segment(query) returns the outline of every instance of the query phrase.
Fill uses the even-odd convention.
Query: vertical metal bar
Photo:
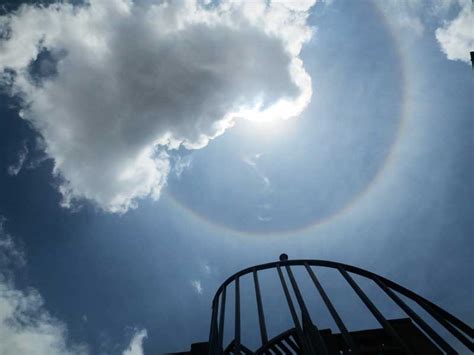
[[[253,270],[254,287],[255,289],[257,305],[259,320],[260,333],[261,337],[262,345],[266,344],[268,342],[268,338],[266,328],[265,319],[262,302],[259,284],[258,277],[255,267]]]
[[[223,349],[224,326],[225,322],[225,315],[226,295],[226,287],[224,287],[222,294],[219,322],[218,341],[217,345],[219,353],[222,353]]]
[[[352,338],[346,327],[335,308],[330,300],[321,284],[317,278],[316,275],[306,261],[304,265],[313,282],[330,313],[342,335],[343,338],[348,348],[352,350],[352,353],[356,354],[360,352],[359,351]]]
[[[311,319],[303,298],[293,274],[289,265],[285,265],[286,270],[288,275],[294,292],[298,303],[302,313],[302,318],[304,327],[303,329],[304,333],[307,333],[309,339],[308,340],[311,344],[313,339],[316,347],[318,354],[327,355],[328,352],[323,339],[316,325],[314,325]]]
[[[209,339],[210,348],[209,349],[209,354],[213,355],[217,352],[216,348],[217,340],[217,314],[218,304],[218,300],[217,298],[213,301],[212,308],[211,325],[211,329]]]
[[[339,271],[346,280],[362,301],[389,335],[394,339],[403,350],[407,354],[413,354],[411,350],[407,346],[394,329],[390,324],[371,301],[354,280],[347,272],[346,270],[339,266],[338,269]]]
[[[235,354],[240,354],[241,337],[240,320],[240,286],[239,277],[237,277],[235,281],[235,345],[234,350],[235,348]]]
[[[287,286],[282,273],[281,268],[278,264],[277,269],[280,280],[285,296],[295,327],[298,337],[300,341],[303,352],[303,354],[312,354],[309,350],[298,318]]]
[[[448,354],[457,354],[457,352],[434,330],[414,311],[400,298],[396,294],[394,291],[389,288],[378,278],[374,278],[375,283],[401,308],[407,315],[413,319],[418,326],[423,330]]]

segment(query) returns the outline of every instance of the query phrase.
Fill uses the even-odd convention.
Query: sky
[[[472,3],[468,0],[343,1],[339,0],[172,1],[130,0],[47,2],[4,0],[0,6],[0,354],[150,354],[187,350],[191,343],[208,339],[211,300],[219,285],[230,275],[248,266],[277,260],[283,251],[293,258],[324,259],[355,265],[383,275],[433,301],[469,324],[474,324],[473,243],[474,217],[474,125],[473,74],[469,54],[474,48]],[[331,280],[329,272],[325,285],[335,298],[351,330],[375,327],[375,322],[349,306],[347,286]],[[270,275],[263,278],[263,298],[271,319],[268,332],[276,334],[289,324],[290,316],[280,312],[283,300]],[[243,342],[258,346],[256,320],[243,318]],[[251,293],[243,292],[243,311],[252,307]],[[382,305],[390,317],[399,316],[391,305]],[[329,319],[322,317],[320,325],[330,327]]]

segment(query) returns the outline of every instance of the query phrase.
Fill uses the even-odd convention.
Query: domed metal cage
[[[287,254],[282,254],[279,261],[250,267],[238,272],[227,279],[218,289],[213,300],[209,343],[200,343],[204,346],[194,353],[202,353],[204,348],[210,355],[233,354],[444,354],[472,353],[474,349],[473,340],[473,329],[468,325],[445,310],[410,290],[374,273],[352,266],[335,262],[319,260],[288,260]],[[318,268],[329,268],[337,271],[379,323],[382,328],[362,331],[349,331],[318,277]],[[269,339],[259,280],[259,272],[272,269],[276,271],[291,317],[293,327]],[[260,336],[260,347],[252,350],[241,342],[241,308],[240,279],[250,273],[253,281]],[[334,335],[329,329],[321,330],[311,317],[305,300],[292,270],[294,266],[304,267],[306,275],[314,286],[315,295],[319,295],[340,333]],[[382,313],[354,279],[353,275],[359,275],[373,281],[394,304],[409,317],[403,319],[387,320]],[[235,323],[231,340],[224,343],[226,306],[226,298],[229,292],[233,292],[233,319]],[[423,316],[403,300],[410,299],[434,319],[439,324],[432,326]],[[446,330],[460,342],[448,340],[433,328]]]

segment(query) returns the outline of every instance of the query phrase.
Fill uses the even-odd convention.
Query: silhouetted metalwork
[[[422,317],[402,299],[407,298],[415,302],[464,346],[466,350],[474,351],[473,337],[474,332],[471,327],[443,309],[417,294],[385,278],[373,273],[353,266],[335,262],[319,260],[288,260],[287,254],[282,254],[279,261],[250,267],[238,272],[227,279],[218,289],[213,300],[209,342],[203,347],[211,355],[236,354],[391,354],[458,354],[452,344],[431,327]],[[360,299],[382,327],[377,329],[350,332],[337,311],[317,276],[316,268],[328,268],[336,270]],[[294,327],[269,339],[267,330],[264,306],[259,281],[259,271],[270,269],[276,270]],[[261,344],[258,349],[251,350],[241,341],[240,286],[241,277],[252,273]],[[328,329],[322,330],[318,329],[315,320],[311,318],[304,299],[292,270],[295,266],[302,266],[315,288],[315,297],[318,293],[340,333],[335,335]],[[373,281],[409,318],[388,321],[351,275],[358,275]],[[228,344],[224,344],[226,304],[227,289],[233,284],[235,294],[233,311],[235,324],[234,333]],[[294,297],[290,293],[290,286]]]

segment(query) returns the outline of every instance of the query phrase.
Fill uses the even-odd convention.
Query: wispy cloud
[[[85,355],[90,353],[88,344],[71,344],[68,338],[68,331],[66,325],[58,319],[52,316],[45,307],[43,299],[39,292],[32,288],[21,290],[14,287],[14,272],[25,265],[26,261],[23,251],[17,246],[12,235],[5,230],[5,219],[0,215],[0,354],[5,355],[30,354],[37,355]],[[136,355],[143,354],[142,346],[143,340],[146,336],[146,330],[139,330],[134,336],[128,349],[123,354],[130,355]],[[83,322],[87,324],[87,317],[83,315]]]
[[[34,288],[26,291],[15,289],[13,279],[12,265],[21,266],[25,263],[24,253],[15,245],[13,238],[4,228],[5,219],[0,216],[0,339],[0,353],[5,355],[24,354],[52,355],[69,354],[87,354],[87,347],[83,345],[67,345],[67,330],[65,325],[57,319],[51,316],[44,307],[41,295]]]
[[[249,165],[256,173],[257,175],[261,180],[264,186],[264,190],[269,190],[271,186],[271,182],[270,180],[258,165],[258,161],[260,160],[263,155],[262,153],[258,153],[253,155],[243,157],[242,160],[245,164]]]
[[[176,177],[179,179],[184,171],[190,168],[192,163],[192,158],[189,154],[188,156],[180,157],[182,156],[177,156],[174,160],[173,167],[172,169]]]
[[[258,216],[257,215],[257,219],[262,222],[270,222],[272,219],[272,217]]]
[[[259,165],[259,160],[263,157],[263,153],[258,153],[253,155],[244,157],[242,159],[243,162],[248,165],[254,170],[256,174],[260,179],[263,185],[262,191],[265,197],[268,197],[268,194],[272,192],[271,182],[269,178],[262,170]],[[269,213],[272,207],[270,203],[265,203],[256,207],[258,211],[256,215],[257,220],[263,223],[268,223],[273,219]]]
[[[4,226],[6,222],[6,219],[0,215],[0,273],[2,276],[1,280],[7,281],[11,278],[10,274],[9,276],[5,275],[10,269],[14,269],[23,267],[26,263],[26,259],[24,254],[22,250],[16,246],[12,236],[6,231]]]
[[[424,0],[399,0],[393,1],[389,0],[387,1],[382,1],[375,3],[381,10],[385,12],[385,17],[397,30],[399,32],[410,35],[412,39],[419,39],[425,34],[425,25],[423,21],[422,16],[426,15],[426,11],[424,9]]]
[[[29,152],[26,142],[23,142],[22,146],[19,151],[16,158],[16,162],[8,167],[7,170],[8,174],[14,176],[18,175],[20,171],[21,171],[23,167]]]
[[[211,265],[205,264],[203,265],[203,269],[206,275],[210,275],[212,271],[212,268],[209,266]]]
[[[257,162],[263,154],[262,153],[258,153],[250,156],[247,156],[242,158],[242,161],[250,166],[255,167],[257,166]]]
[[[203,290],[200,280],[192,280],[191,283],[191,285],[197,294],[202,294]]]
[[[136,330],[136,331],[133,337],[129,346],[123,353],[123,355],[142,355],[144,354],[143,349],[143,343],[144,341],[147,337],[147,331],[144,329],[140,330]]]

